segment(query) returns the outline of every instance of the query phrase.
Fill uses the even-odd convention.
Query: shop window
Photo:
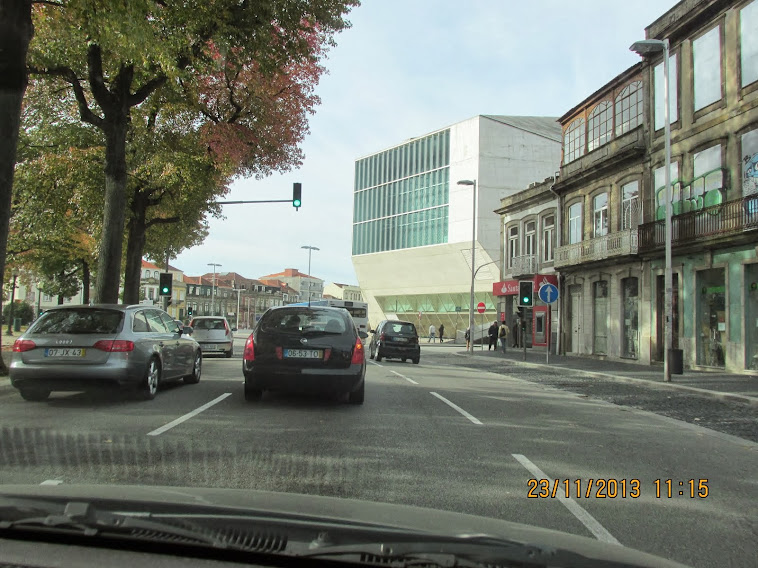
[[[622,356],[628,358],[637,358],[639,350],[639,322],[638,315],[639,313],[638,278],[634,277],[630,277],[622,280],[623,301],[622,352]]]
[[[697,364],[713,367],[725,367],[725,349],[727,337],[726,328],[726,298],[725,275],[724,269],[716,268],[697,272],[697,290]]]
[[[593,284],[594,316],[594,354],[607,354],[608,313],[608,281],[598,281]]]

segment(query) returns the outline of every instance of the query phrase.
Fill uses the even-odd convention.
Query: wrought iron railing
[[[637,254],[638,245],[636,229],[629,229],[557,248],[555,258],[555,267],[569,266],[621,256],[625,256]]]
[[[739,199],[674,216],[672,220],[672,244],[679,244],[703,237],[730,235],[750,231],[758,230],[758,194],[754,194]],[[648,251],[665,246],[665,220],[658,220],[644,224],[639,227],[639,251]]]
[[[516,276],[521,275],[536,274],[538,271],[538,261],[536,255],[523,255],[521,256],[512,258],[510,268],[506,271],[511,275]]]

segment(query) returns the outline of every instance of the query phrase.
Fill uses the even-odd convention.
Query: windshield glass
[[[382,542],[369,549],[335,551],[343,561],[395,568],[472,568],[469,563],[506,568],[512,559],[472,548],[528,549],[516,566],[572,564],[556,550],[573,542],[620,555],[631,549],[700,568],[758,564],[758,0],[192,0],[1,0],[0,10],[0,539],[7,537],[3,491],[22,484],[39,497],[55,495],[59,510],[20,506],[17,517],[39,517],[42,531],[68,530],[97,545],[148,537],[170,556],[191,540],[221,553],[236,545],[320,556],[328,547],[366,546],[357,533],[376,528]],[[213,527],[209,510],[219,503],[262,516],[252,534]],[[108,536],[82,526],[98,518],[111,530],[114,519],[89,510],[106,502],[120,513],[139,507],[141,526]],[[439,536],[468,539],[464,557],[450,552]],[[291,528],[313,516],[327,519],[315,534]],[[187,516],[168,520],[156,511],[179,501]],[[42,546],[24,559],[42,567]],[[20,562],[5,556],[0,544],[0,567]]]

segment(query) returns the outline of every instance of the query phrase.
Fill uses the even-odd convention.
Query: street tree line
[[[299,166],[304,158],[299,145],[308,132],[308,117],[320,102],[314,90],[324,71],[323,60],[337,33],[349,25],[345,17],[358,0],[199,0],[177,3],[160,0],[132,0],[118,4],[108,0],[0,0],[0,93],[0,249],[0,281],[4,281],[6,260],[40,276],[44,292],[67,297],[94,276],[94,302],[118,303],[123,271],[124,302],[137,301],[142,256],[160,261],[202,241],[207,234],[207,216],[222,214],[216,200],[228,192],[230,183],[239,176],[262,177]]]

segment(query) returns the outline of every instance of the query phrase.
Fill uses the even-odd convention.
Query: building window
[[[542,258],[544,262],[550,262],[554,260],[554,234],[555,222],[553,215],[543,218],[542,245]]]
[[[639,203],[639,181],[636,180],[625,184],[621,188],[622,195],[621,218],[622,222],[621,229],[623,230],[636,229],[640,223],[641,217],[641,209]]]
[[[663,70],[664,66],[662,62],[654,68],[654,104],[655,110],[654,117],[656,130],[664,128],[665,123],[664,112],[664,88],[663,81],[664,77]],[[677,63],[676,54],[669,56],[669,118],[671,123],[678,121],[678,101],[677,78]]]
[[[152,287],[148,289],[148,298],[149,300],[153,300],[154,298],[154,290]]]
[[[607,101],[603,101],[594,107],[589,116],[588,123],[588,151],[591,151],[604,144],[610,140],[613,130],[612,122],[613,118],[613,111],[611,102]]]
[[[526,223],[525,228],[524,251],[524,255],[529,256],[535,255],[535,245],[536,225],[536,221],[531,221]]]
[[[721,50],[720,27],[717,26],[692,42],[693,58],[694,92],[694,111],[699,110],[721,99],[722,95],[721,66]]]
[[[615,114],[616,136],[620,136],[641,124],[643,119],[643,93],[641,81],[635,81],[626,86],[617,97],[615,101]]]
[[[582,241],[582,212],[581,203],[577,202],[569,207],[568,212],[568,217],[569,221],[568,228],[569,232],[568,236],[569,240],[569,244],[574,244]]]
[[[654,170],[654,180],[656,207],[655,214],[655,220],[665,219],[665,198],[666,194],[665,181],[665,165]],[[678,180],[679,174],[678,162],[672,162],[670,170],[670,179],[672,186],[672,194],[674,200],[678,200],[679,189],[680,185]]]
[[[608,193],[603,193],[596,196],[593,200],[594,237],[596,238],[607,235],[608,231]]]
[[[514,259],[519,256],[518,226],[514,226],[509,229],[508,236],[508,257],[509,261],[508,264],[509,268],[513,268],[514,264]]]
[[[741,84],[743,87],[758,80],[758,1],[754,1],[740,9],[740,46],[741,68]]]
[[[638,278],[634,277],[630,277],[621,280],[623,295],[623,326],[622,357],[633,358],[637,358],[639,350],[638,318],[639,310]]]
[[[682,198],[691,204],[685,209],[697,209],[717,205],[723,201],[723,178],[721,145],[719,144],[694,154],[693,159],[693,181],[684,191]],[[682,212],[676,207],[675,215]]]
[[[596,354],[607,354],[608,313],[608,281],[598,281],[593,284],[594,314],[594,347],[593,352]]]
[[[742,174],[742,192],[743,196],[752,195],[758,193],[758,129],[746,133],[741,136]]]
[[[726,299],[725,272],[723,268],[716,268],[697,272],[696,280],[697,300],[697,364],[714,367],[725,367],[725,345],[727,337],[726,328]]]
[[[145,275],[143,276],[147,279],[148,278],[150,278],[150,272],[149,270],[145,270]]]
[[[570,162],[580,157],[584,154],[585,142],[585,122],[583,118],[577,118],[569,124],[566,130],[564,138],[564,163]]]
[[[159,271],[154,271],[154,277],[155,279],[159,279]]]

